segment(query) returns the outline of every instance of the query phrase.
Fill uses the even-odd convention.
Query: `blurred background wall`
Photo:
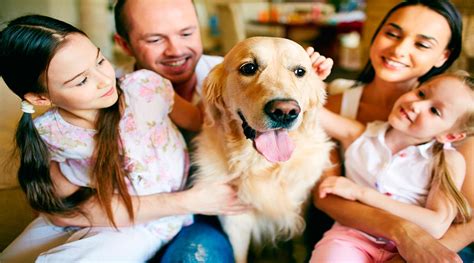
[[[333,57],[336,61],[336,66],[342,66],[348,70],[357,71],[366,61],[371,37],[376,27],[389,9],[400,0],[310,0],[194,0],[199,19],[205,52],[209,54],[224,55],[236,42],[251,36],[261,35],[291,38],[304,46],[312,45],[324,55]],[[90,36],[94,43],[100,46],[106,56],[120,64],[125,58],[119,49],[115,47],[112,38],[114,30],[112,8],[114,0],[0,0],[0,22],[4,22],[23,14],[36,13],[52,16],[66,21],[82,29]],[[452,0],[462,13],[464,20],[464,47],[462,56],[456,63],[455,67],[473,71],[474,43],[474,0]],[[355,33],[347,36],[351,32]]]

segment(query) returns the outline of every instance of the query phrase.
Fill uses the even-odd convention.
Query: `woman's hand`
[[[332,67],[334,63],[332,59],[331,58],[327,58],[324,56],[320,55],[320,53],[316,52],[315,51],[313,47],[307,47],[306,51],[310,57],[312,64],[313,69],[322,81],[323,80],[327,78],[331,72]]]
[[[242,203],[239,199],[237,195],[236,189],[226,182],[216,182],[206,183],[202,182],[195,185],[190,189],[186,191],[187,199],[187,205],[190,211],[198,214],[213,215],[233,215],[245,212],[249,210],[250,206]]]
[[[399,234],[394,236],[394,240],[397,245],[397,248],[400,255],[406,262],[425,263],[423,262],[444,263],[462,263],[461,259],[457,254],[457,253],[449,249],[418,226],[408,222],[400,224],[396,230]],[[399,259],[394,259],[393,262],[404,262]]]

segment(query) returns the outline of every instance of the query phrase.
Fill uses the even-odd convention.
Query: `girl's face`
[[[370,48],[370,58],[376,74],[376,78],[391,82],[397,82],[412,81],[428,72],[433,67],[441,67],[449,56],[449,52],[446,48],[449,42],[451,35],[451,31],[448,22],[443,16],[424,6],[418,5],[400,8],[389,17],[376,36]]]
[[[428,140],[450,133],[455,133],[458,125],[458,120],[468,112],[473,110],[473,103],[474,95],[470,89],[461,81],[455,77],[451,76],[439,76],[423,84],[418,88],[411,91],[401,96],[396,102],[389,116],[388,120],[392,127],[403,132],[412,137]]]
[[[48,96],[52,103],[65,110],[75,115],[81,116],[90,112],[95,112],[99,109],[108,107],[114,104],[118,98],[116,87],[115,74],[114,69],[107,59],[104,58],[100,51],[87,37],[80,34],[71,34],[66,37],[64,45],[59,49],[50,62],[47,77]]]

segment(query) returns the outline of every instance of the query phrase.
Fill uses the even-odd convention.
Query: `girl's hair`
[[[91,197],[97,195],[100,204],[104,208],[111,223],[115,226],[111,204],[111,199],[116,189],[126,206],[131,219],[134,218],[131,199],[126,186],[125,179],[126,175],[122,167],[122,151],[118,126],[121,116],[118,100],[115,104],[108,108],[100,110],[96,121],[97,133],[95,137],[94,166],[91,170],[91,178],[94,188],[82,187],[70,196],[63,198],[57,196],[50,174],[50,157],[46,143],[42,139],[35,126],[30,113],[23,113],[17,128],[15,139],[20,159],[18,175],[19,182],[32,208],[41,212],[66,215],[70,215],[76,212],[82,213],[79,206]],[[47,73],[50,61],[59,49],[67,42],[66,37],[71,34],[80,34],[86,36],[83,32],[69,24],[49,17],[38,15],[27,15],[15,19],[9,22],[6,28],[0,32],[0,74],[9,88],[23,100],[26,93],[47,94]]]
[[[459,57],[462,47],[462,17],[454,5],[448,0],[406,0],[393,7],[386,15],[377,28],[371,40],[371,45],[374,40],[389,17],[396,11],[402,8],[410,6],[421,5],[426,7],[443,16],[448,23],[451,31],[451,37],[447,47],[450,52],[449,56],[445,63],[440,67],[433,67],[425,74],[419,77],[419,82],[423,82],[431,77],[442,73],[452,65],[455,60]],[[367,63],[361,72],[358,77],[358,81],[364,83],[369,83],[375,78],[375,72],[369,57],[369,59]]]
[[[459,213],[458,221],[465,222],[469,221],[472,217],[469,203],[452,180],[451,173],[445,159],[444,152],[444,146],[440,143],[436,143],[433,151],[434,155],[433,170],[433,186],[441,188],[439,189],[450,198],[455,205]],[[456,124],[460,131],[466,133],[466,136],[470,136],[474,135],[474,106],[471,105],[471,109],[462,116]],[[443,74],[446,76],[454,77],[461,81],[462,85],[470,88],[473,97],[474,95],[474,79],[466,71],[458,71],[456,72]]]

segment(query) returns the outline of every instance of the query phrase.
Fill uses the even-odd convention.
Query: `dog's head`
[[[315,121],[305,119],[324,103],[325,97],[324,84],[313,71],[309,56],[300,45],[288,39],[268,37],[254,37],[244,40],[233,47],[225,57],[223,62],[215,67],[210,73],[205,82],[203,90],[207,116],[207,124],[220,123],[237,123],[242,127],[238,134],[252,140],[254,148],[271,162],[285,161],[290,158],[294,148],[294,144],[289,134],[298,129],[303,121]]]

